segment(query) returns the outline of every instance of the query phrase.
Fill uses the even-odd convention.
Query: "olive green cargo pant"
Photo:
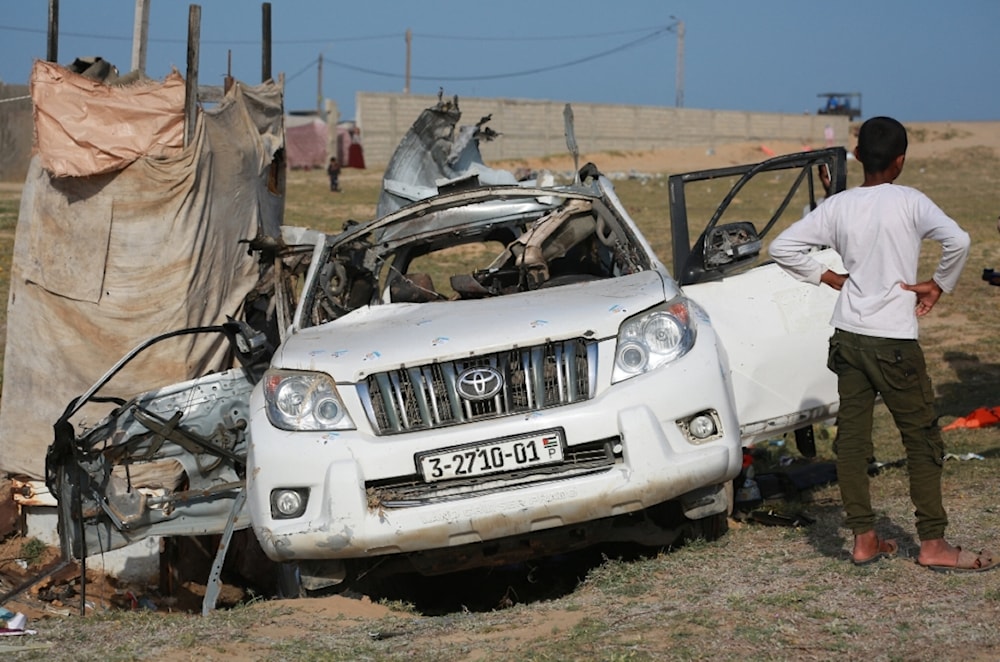
[[[906,454],[911,499],[915,507],[916,527],[920,541],[942,538],[948,521],[942,501],[941,482],[944,448],[935,410],[933,392],[922,350],[916,340],[902,340],[865,336],[837,329],[831,338],[828,365],[837,375],[840,401],[837,436],[834,445],[837,461],[838,480],[846,515],[845,523],[856,535],[874,529],[875,519],[870,500],[868,466],[874,458],[872,439],[873,412],[877,394],[881,395],[901,435]]]

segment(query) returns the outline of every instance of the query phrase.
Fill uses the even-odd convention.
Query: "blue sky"
[[[353,118],[356,91],[404,91],[407,29],[412,30],[411,93],[434,94],[442,86],[449,95],[673,106],[677,103],[678,18],[684,25],[683,106],[693,108],[796,113],[816,112],[819,92],[862,92],[864,117],[887,114],[908,122],[1000,120],[1000,2],[993,0],[839,0],[831,3],[806,0],[616,0],[564,0],[491,2],[356,0],[272,0],[272,72],[285,74],[287,110],[314,109],[320,87],[318,61],[323,55],[322,96],[336,100],[343,120]],[[201,5],[201,51],[199,73],[202,84],[221,84],[231,51],[233,76],[249,83],[261,81],[261,2],[252,0],[202,0]],[[126,71],[130,68],[135,0],[60,0],[58,62],[65,64],[78,56],[99,55]],[[0,0],[0,81],[26,84],[34,58],[45,58],[48,1]],[[174,66],[185,72],[188,1],[151,0],[147,74],[160,79]]]

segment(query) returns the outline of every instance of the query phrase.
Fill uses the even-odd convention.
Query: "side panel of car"
[[[685,286],[684,292],[707,310],[728,354],[738,414],[745,445],[835,416],[838,397],[835,375],[826,368],[827,343],[832,331],[829,320],[837,294],[833,289],[796,281],[773,264],[766,264],[745,273],[720,280]],[[838,255],[830,249],[815,256],[833,269],[843,269]]]

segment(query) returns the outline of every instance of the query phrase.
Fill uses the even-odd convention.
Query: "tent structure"
[[[279,237],[283,210],[283,178],[275,159],[283,143],[282,89],[272,82],[250,87],[235,82],[216,106],[199,110],[193,140],[184,146],[184,82],[177,73],[160,82],[145,81],[118,88],[90,80],[52,63],[38,61],[32,70],[31,90],[35,111],[35,150],[24,187],[16,232],[7,317],[7,336],[0,415],[0,472],[36,479],[44,476],[45,453],[53,437],[52,425],[70,401],[86,391],[126,352],[153,335],[184,328],[219,324],[238,314],[246,296],[257,283],[259,266],[246,243],[259,237]],[[157,346],[115,378],[108,396],[125,397],[150,388],[189,379],[223,367],[228,358],[224,340],[199,334]],[[81,412],[92,425],[103,415],[102,410]]]
[[[288,116],[285,121],[286,125],[285,132],[286,158],[289,169],[311,169],[326,168],[328,155],[328,131],[326,123],[315,117],[306,118],[294,116]]]

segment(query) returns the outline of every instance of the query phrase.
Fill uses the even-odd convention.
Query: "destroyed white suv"
[[[823,360],[833,293],[794,281],[760,259],[762,237],[802,191],[814,205],[813,172],[823,166],[838,190],[844,185],[844,150],[822,150],[750,166],[671,178],[674,259],[684,290],[658,258],[617,197],[609,179],[588,163],[569,184],[557,185],[544,174],[526,182],[482,165],[476,142],[487,135],[482,125],[456,135],[457,105],[443,103],[421,115],[388,167],[377,219],[316,240],[293,318],[262,376],[243,370],[212,376],[208,389],[196,382],[142,396],[128,406],[140,416],[75,442],[78,447],[117,440],[124,452],[104,456],[132,465],[173,455],[212,455],[213,462],[180,461],[186,475],[176,482],[186,499],[160,495],[136,504],[133,466],[91,511],[106,514],[101,549],[144,532],[181,533],[183,516],[193,532],[222,531],[228,512],[230,529],[251,524],[267,557],[286,564],[306,588],[322,588],[349,579],[352,567],[373,562],[430,574],[515,561],[615,539],[665,546],[686,533],[714,537],[725,530],[731,482],[741,469],[743,443],[801,428],[833,415],[837,390]],[[737,178],[736,192],[756,173],[798,169],[778,212],[759,234],[752,222],[718,223],[735,192],[715,209],[704,231],[689,232],[683,186],[723,175]],[[140,438],[152,421],[161,429],[197,427],[189,436],[169,435],[154,448]],[[191,499],[196,490],[210,490],[214,499]],[[224,451],[211,451],[212,439],[225,439]]]
[[[677,500],[691,520],[726,518],[726,485],[741,469],[741,441],[724,354],[706,313],[683,294],[625,215],[606,180],[597,175],[584,186],[554,188],[519,186],[478,188],[440,195],[328,240],[311,271],[291,335],[281,344],[251,401],[250,439],[248,490],[251,521],[267,555],[280,560],[346,559],[463,547],[460,555],[504,555],[502,540],[548,530],[590,524]],[[449,289],[442,292],[419,264],[452,270]]]
[[[251,399],[251,416],[248,482],[250,517],[258,539],[271,559],[296,562],[309,587],[343,576],[339,561],[390,556],[428,574],[503,562],[619,537],[666,545],[687,529],[711,537],[724,530],[731,494],[726,490],[741,468],[743,438],[725,346],[705,309],[682,291],[630,218],[606,177],[587,165],[572,185],[507,180],[493,170],[463,168],[464,177],[413,184],[428,156],[420,141],[404,142],[387,171],[380,218],[330,238],[317,249],[292,327]],[[745,263],[761,250],[752,223],[713,227],[709,242],[725,263]],[[800,399],[763,422],[770,434],[807,425]],[[446,135],[455,118],[439,106],[415,126],[415,134]],[[777,272],[770,274],[789,290],[810,293]],[[821,345],[828,317],[820,316],[813,326]],[[810,346],[811,364],[823,363],[823,347]],[[773,353],[761,349],[757,357],[769,362]],[[756,315],[775,313],[771,303]]]

